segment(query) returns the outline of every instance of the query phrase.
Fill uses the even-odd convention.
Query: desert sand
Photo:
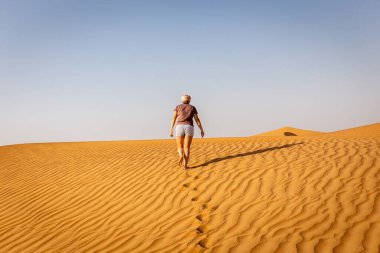
[[[329,133],[307,131],[288,127],[255,136],[240,138],[219,138],[195,139],[192,146],[191,169],[185,171],[176,166],[177,153],[175,140],[125,141],[26,144],[0,146],[0,252],[251,252],[322,252],[340,252],[344,253],[363,252],[380,252],[380,123],[361,127]]]

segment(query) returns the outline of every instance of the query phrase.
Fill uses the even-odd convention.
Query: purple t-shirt
[[[198,114],[197,109],[193,106],[189,104],[181,104],[179,105],[178,105],[172,110],[177,112],[177,116],[176,123],[178,125],[189,125],[193,126],[193,118],[194,114]]]

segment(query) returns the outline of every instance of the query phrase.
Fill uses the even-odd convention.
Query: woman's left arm
[[[177,113],[178,112],[174,111],[171,123],[170,132],[170,137],[173,137],[173,131],[174,125],[177,117]]]

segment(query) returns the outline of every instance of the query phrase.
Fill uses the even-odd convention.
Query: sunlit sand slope
[[[299,129],[291,127],[284,127],[282,128],[281,128],[267,132],[255,135],[253,136],[263,136],[274,137],[293,136],[313,136],[323,134],[323,132],[312,131],[308,130]]]
[[[329,133],[329,135],[331,135],[339,137],[380,137],[380,123],[375,123],[377,124],[373,124],[365,126],[357,127],[349,129]]]
[[[176,148],[174,140],[40,144],[17,145],[0,147],[0,252],[247,252],[343,252],[380,252],[380,137],[360,138],[325,137],[303,138],[299,137],[261,138],[194,139],[190,170],[185,172],[176,166]]]

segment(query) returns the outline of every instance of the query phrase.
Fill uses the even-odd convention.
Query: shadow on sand
[[[204,167],[210,164],[215,163],[226,160],[235,158],[247,156],[257,154],[275,150],[279,149],[288,148],[297,145],[303,144],[303,142],[300,143],[288,144],[282,146],[274,147],[267,148],[253,151],[239,154],[226,156],[213,159],[202,164],[194,166],[190,166],[187,168],[192,169],[193,169],[201,167]]]

